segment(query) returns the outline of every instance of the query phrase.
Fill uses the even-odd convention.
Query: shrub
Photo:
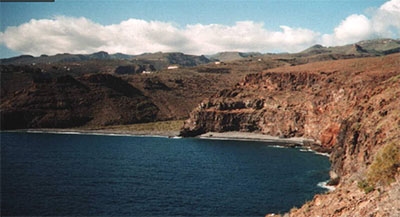
[[[390,143],[382,147],[375,156],[375,158],[368,170],[367,179],[369,183],[373,185],[376,184],[380,184],[387,185],[394,181],[395,181],[395,177],[397,169],[400,165],[400,147],[394,143]]]
[[[363,180],[362,180],[358,182],[358,187],[363,190],[364,190],[365,194],[366,192],[367,194],[375,189],[374,186],[371,185],[367,182],[369,181]]]

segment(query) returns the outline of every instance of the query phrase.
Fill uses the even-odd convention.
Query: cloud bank
[[[367,16],[362,14],[353,14],[341,21],[331,34],[323,34],[309,29],[280,26],[280,31],[271,31],[265,28],[264,23],[251,21],[241,21],[231,25],[210,24],[208,25],[198,24],[181,27],[169,22],[149,21],[134,19],[125,20],[118,24],[108,25],[101,25],[83,17],[57,17],[50,19],[32,20],[21,25],[7,28],[4,32],[0,32],[0,43],[11,49],[20,53],[35,55],[65,53],[93,53],[101,50],[111,53],[117,53],[138,54],[146,52],[172,52],[176,51],[193,54],[210,54],[222,51],[249,51],[272,52],[278,51],[285,52],[297,52],[317,43],[327,46],[342,45],[356,42],[362,40],[383,37],[395,38],[400,36],[400,0],[392,0],[387,2]]]

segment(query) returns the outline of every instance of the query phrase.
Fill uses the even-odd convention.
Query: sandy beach
[[[301,137],[287,138],[273,137],[275,136],[266,135],[258,133],[242,132],[225,132],[221,133],[215,132],[209,132],[198,136],[198,138],[207,139],[221,139],[234,140],[255,141],[259,141],[275,143],[284,144],[296,145],[303,146],[305,141],[309,142],[314,140]]]
[[[285,147],[301,147],[302,150],[314,152],[314,153],[329,157],[329,151],[322,149],[318,144],[318,142],[312,139],[302,137],[284,138],[277,137],[258,133],[242,132],[225,132],[221,133],[215,132],[209,132],[196,137],[202,139],[228,140],[249,141],[256,141],[269,143],[280,146]]]

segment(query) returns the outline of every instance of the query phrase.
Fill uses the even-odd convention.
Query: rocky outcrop
[[[400,70],[399,54],[378,58],[367,58],[313,63],[300,66],[280,68],[246,76],[244,80],[231,89],[225,90],[201,103],[191,114],[180,133],[184,136],[194,136],[205,132],[244,131],[257,132],[274,136],[287,137],[305,137],[313,139],[319,148],[331,154],[332,170],[331,175],[339,185],[337,191],[329,195],[319,196],[298,211],[293,209],[293,216],[316,216],[325,213],[321,216],[366,216],[363,214],[388,214],[387,211],[380,211],[364,209],[355,215],[349,215],[349,206],[356,206],[357,198],[366,201],[371,200],[371,205],[383,206],[380,201],[382,197],[368,196],[358,188],[354,186],[365,178],[367,168],[371,164],[378,149],[387,144],[391,143],[400,144]],[[324,208],[320,204],[324,204],[328,207],[333,198],[348,198],[349,194],[348,189],[357,189],[360,193],[354,200],[348,203],[341,203],[329,212],[318,212],[318,208]],[[391,193],[390,187],[381,187]]]

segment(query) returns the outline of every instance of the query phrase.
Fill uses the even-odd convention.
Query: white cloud
[[[106,26],[103,26],[102,38],[106,39],[107,43],[104,44],[98,49],[107,51],[111,53],[119,52],[133,54],[146,52],[167,51],[174,51],[184,47],[188,40],[178,28],[171,23],[154,21],[148,22],[143,20],[133,19],[129,19],[118,24]]]
[[[400,13],[400,0],[393,0],[389,1],[383,4],[380,8],[382,10],[384,10],[390,12],[396,13]]]
[[[393,0],[387,2],[381,6],[373,17],[372,20],[373,27],[377,35],[383,37],[400,37],[400,0]]]
[[[282,31],[271,32],[265,29],[262,23],[258,23],[251,21],[241,21],[231,26],[215,24],[204,25],[200,24],[190,25],[180,28],[168,22],[152,21],[147,21],[136,19],[130,19],[117,24],[104,26],[93,22],[85,18],[60,17],[53,19],[34,20],[16,27],[10,27],[0,35],[2,43],[13,50],[32,55],[64,53],[90,53],[102,50],[112,53],[120,52],[131,54],[137,54],[145,52],[170,51],[178,51],[197,54],[208,54],[223,51],[235,50],[242,51],[266,51],[270,50],[297,51],[305,48],[314,42],[318,33],[305,29],[281,26]]]
[[[108,25],[101,25],[85,18],[63,17],[57,17],[50,19],[32,20],[19,26],[8,27],[4,32],[0,32],[0,43],[17,52],[34,55],[64,53],[92,53],[102,50],[111,53],[120,52],[130,54],[138,54],[146,52],[169,52],[176,51],[194,54],[209,54],[222,51],[257,51],[264,52],[279,51],[296,52],[304,49],[316,43],[320,43],[327,46],[347,44],[376,37],[400,37],[400,0],[390,0],[377,9],[369,16],[358,14],[353,14],[341,21],[331,34],[323,34],[309,29],[297,28],[281,25],[281,31],[271,31],[265,28],[263,23],[251,21],[240,21],[232,25],[210,24],[206,25],[200,24],[187,25],[183,27],[167,22],[132,19],[125,20],[118,24]]]
[[[303,29],[295,29],[285,26],[281,26],[282,31],[271,32],[264,28],[263,23],[257,23],[250,21],[241,21],[243,22],[238,22],[233,26],[227,26],[215,24],[207,25],[202,25],[200,24],[188,26],[185,33],[192,41],[194,51],[196,50],[202,53],[212,53],[229,50],[248,51],[261,51],[278,50],[295,52],[305,48],[311,43],[315,42],[315,37],[319,34],[312,31]]]
[[[364,39],[369,36],[372,32],[372,27],[371,23],[369,19],[363,15],[352,15],[348,17],[343,21],[342,21],[340,25],[334,29],[334,35],[339,42],[338,43],[351,41]]]
[[[98,34],[93,34],[101,31],[102,26],[94,23],[84,18],[73,18],[59,17],[54,20],[32,20],[29,22],[16,27],[9,27],[2,35],[2,42],[8,47],[13,50],[19,51],[23,53],[33,54],[50,53],[50,54],[66,52],[72,52],[77,53],[89,51],[89,52],[96,51],[98,47],[105,43],[105,40],[101,38]]]
[[[369,18],[364,15],[356,14],[350,15],[337,26],[334,30],[334,34],[327,34],[323,35],[321,39],[321,43],[327,45],[339,45],[353,43],[362,40],[374,38],[395,38],[400,36],[400,0],[392,0],[385,3],[379,8],[375,10]]]

